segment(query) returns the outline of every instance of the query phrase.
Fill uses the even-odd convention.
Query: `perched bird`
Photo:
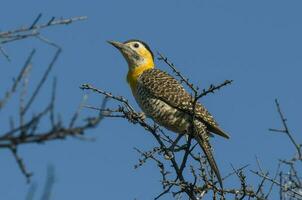
[[[127,61],[129,67],[127,77],[127,81],[138,104],[148,118],[149,117],[162,126],[174,132],[181,134],[192,134],[203,150],[211,167],[215,174],[222,188],[222,180],[217,165],[213,156],[211,147],[209,141],[209,136],[210,132],[214,133],[226,138],[230,137],[222,130],[221,130],[211,114],[207,111],[203,105],[197,102],[195,106],[195,114],[193,110],[194,108],[193,102],[194,98],[189,94],[177,80],[165,72],[155,68],[154,61],[154,56],[148,45],[142,41],[138,40],[129,40],[123,43],[114,41],[107,41],[119,50]],[[194,115],[194,133],[192,133],[192,115]]]

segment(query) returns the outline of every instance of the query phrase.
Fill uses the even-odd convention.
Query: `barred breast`
[[[138,103],[146,114],[160,124],[176,132],[183,132],[191,123],[191,117],[194,113],[196,118],[199,122],[204,124],[208,131],[217,134],[226,138],[230,137],[222,130],[221,130],[211,114],[207,110],[203,105],[198,102],[193,106],[193,97],[187,92],[185,90],[179,82],[167,73],[158,69],[147,69],[137,79],[135,88],[133,93]],[[195,107],[195,112],[193,112],[193,107]]]
[[[146,115],[148,117],[152,118],[155,122],[164,127],[174,132],[179,133],[185,133],[187,132],[190,125],[190,116],[187,114],[177,109],[172,107],[163,101],[159,99],[154,97],[145,90],[144,91],[144,87],[140,87],[142,86],[138,82],[136,91],[134,92],[134,96],[138,104]]]

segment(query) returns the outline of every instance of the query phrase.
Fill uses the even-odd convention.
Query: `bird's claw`
[[[170,159],[174,158],[174,156],[172,152],[170,151],[168,151],[164,153],[164,158],[167,160],[172,160]]]
[[[137,117],[143,121],[146,119],[146,116],[144,112],[139,112],[138,114],[137,112]]]

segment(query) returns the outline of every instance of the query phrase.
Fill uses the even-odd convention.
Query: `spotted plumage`
[[[144,43],[138,40],[131,40],[124,43],[114,42],[109,42],[120,50],[128,63],[129,69],[127,77],[127,80],[130,85],[133,94],[137,102],[146,115],[146,116],[151,118],[159,124],[174,132],[181,134],[191,134],[197,141],[204,152],[208,160],[211,167],[216,175],[222,188],[222,180],[217,165],[213,156],[211,146],[209,142],[209,136],[210,132],[217,134],[226,138],[230,138],[225,132],[220,129],[217,123],[209,112],[198,101],[195,105],[195,113],[194,110],[194,99],[175,78],[163,71],[154,68],[153,55],[149,47]],[[194,123],[192,123],[192,117],[194,114]]]
[[[136,96],[137,101],[139,97],[149,96],[147,99],[152,98],[158,99],[168,104],[171,108],[175,108],[180,111],[184,113],[188,114],[192,116],[194,112],[193,111],[194,106],[193,104],[194,100],[192,96],[188,93],[178,81],[168,74],[158,69],[153,68],[153,69],[146,70],[138,77],[137,82],[137,95],[134,93],[137,97]],[[195,106],[195,117],[206,125],[209,131],[213,132],[222,136],[228,138],[228,135],[221,130],[211,114],[198,102],[197,102]],[[182,130],[177,132],[183,132]]]
[[[133,91],[134,96],[139,105],[145,113],[148,116],[161,125],[174,132],[182,134],[192,134],[193,99],[191,95],[185,91],[185,90],[179,82],[171,76],[164,72],[158,69],[150,69],[143,72],[138,78],[136,87]],[[195,110],[194,131],[193,136],[200,145],[207,157],[211,166],[215,173],[219,174],[218,168],[212,153],[208,135],[209,135],[209,130],[217,130],[218,125],[214,120],[212,116],[198,101],[195,106],[196,112]],[[219,129],[218,129],[222,136],[229,137]],[[221,179],[219,175],[217,179]]]

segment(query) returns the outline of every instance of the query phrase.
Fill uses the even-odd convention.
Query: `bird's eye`
[[[136,42],[133,46],[135,47],[133,48],[138,48],[139,46],[138,42],[137,44]]]

